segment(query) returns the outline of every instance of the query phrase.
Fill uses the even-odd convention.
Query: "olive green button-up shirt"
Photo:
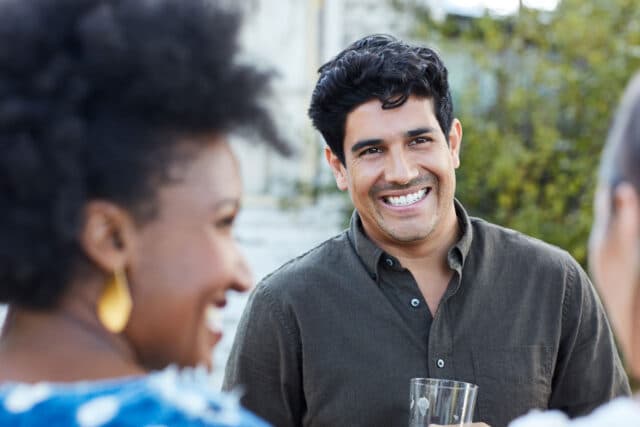
[[[407,426],[409,410],[409,380],[413,377],[447,378],[476,383],[479,389],[474,419],[498,427],[533,408],[556,408],[572,416],[586,413],[615,396],[629,394],[629,387],[601,304],[584,270],[564,251],[519,233],[468,216],[458,201],[455,206],[463,235],[448,253],[448,263],[454,274],[433,318],[411,273],[394,258],[373,244],[363,232],[359,217],[355,212],[349,229],[284,265],[262,281],[253,292],[241,320],[225,374],[225,390],[241,385],[245,393],[241,403],[276,426],[359,426],[374,427]]]

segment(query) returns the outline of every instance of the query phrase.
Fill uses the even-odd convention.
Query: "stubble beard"
[[[433,232],[436,230],[438,222],[438,214],[437,213],[428,219],[428,226],[417,228],[413,231],[402,232],[402,231],[388,226],[382,217],[377,218],[378,226],[386,235],[388,239],[400,243],[405,243],[407,244],[425,240],[432,236]]]

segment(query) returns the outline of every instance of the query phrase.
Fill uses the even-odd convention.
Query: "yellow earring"
[[[97,314],[103,326],[112,333],[120,333],[125,327],[128,322],[131,312],[133,304],[126,277],[122,269],[116,269],[110,279],[108,279],[104,287],[103,292],[98,301]]]

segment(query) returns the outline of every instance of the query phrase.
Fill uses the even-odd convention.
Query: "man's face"
[[[637,262],[640,257],[640,197],[634,188],[626,181],[612,189],[606,184],[600,184],[596,193],[594,208],[594,220],[589,242],[589,264],[593,278],[605,305],[619,344],[631,374],[636,377],[640,377],[640,314],[638,308],[640,304],[640,269]]]
[[[436,118],[432,99],[412,96],[398,108],[383,109],[380,101],[376,99],[362,104],[347,115],[344,143],[345,165],[327,148],[326,157],[334,173],[338,187],[343,191],[348,189],[352,200],[362,220],[365,231],[370,238],[380,244],[403,245],[413,245],[446,233],[442,226],[455,221],[455,210],[453,206],[455,187],[455,170],[459,165],[459,151],[462,133],[459,121],[455,119],[450,133],[447,138],[443,133]]]

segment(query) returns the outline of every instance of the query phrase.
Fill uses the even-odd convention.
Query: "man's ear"
[[[346,169],[340,160],[333,152],[329,147],[325,147],[325,157],[333,173],[338,188],[342,191],[346,191],[348,188],[348,183],[346,173]]]
[[[458,168],[460,165],[460,159],[459,155],[462,142],[462,134],[463,136],[462,127],[460,122],[456,117],[452,123],[451,129],[448,136],[449,146],[454,166],[454,168]]]
[[[135,229],[133,220],[128,212],[111,202],[99,200],[94,200],[87,203],[84,209],[84,222],[79,238],[81,246],[86,255],[94,264],[107,273],[111,273],[118,269],[123,269],[128,264],[132,249]]]

